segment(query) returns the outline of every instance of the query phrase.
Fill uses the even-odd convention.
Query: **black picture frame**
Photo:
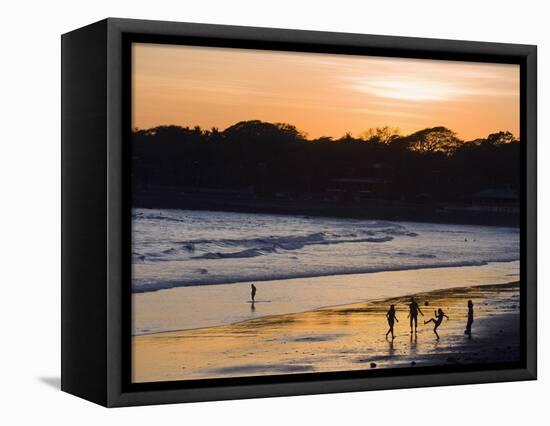
[[[525,380],[533,380],[537,378],[536,304],[537,296],[536,261],[536,192],[537,46],[524,45],[382,36],[109,18],[63,35],[62,42],[62,390],[108,407],[153,404],[264,397]],[[259,49],[456,60],[520,64],[520,138],[522,142],[521,175],[521,281],[521,330],[522,360],[515,364],[442,368],[430,367],[409,369],[307,374],[177,382],[130,383],[130,193],[129,189],[130,83],[130,43],[143,42],[250,48]]]

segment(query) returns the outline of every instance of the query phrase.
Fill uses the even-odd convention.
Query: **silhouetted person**
[[[471,299],[468,302],[468,315],[466,328],[464,333],[471,337],[471,329],[474,319],[473,303]]]
[[[410,318],[410,331],[412,335],[413,329],[413,321],[414,323],[414,328],[415,334],[417,330],[418,314],[419,312],[423,317],[424,315],[420,308],[418,304],[413,297],[412,299],[411,297],[411,302],[409,305],[409,311],[408,318]]]
[[[252,303],[256,302],[255,301],[255,297],[257,289],[256,288],[254,284],[251,284],[251,295]]]
[[[389,330],[386,334],[386,339],[391,332],[392,338],[393,340],[394,336],[394,323],[395,321],[399,322],[396,316],[395,305],[392,304],[389,309],[386,315],[389,326]]]
[[[437,332],[437,328],[441,325],[442,322],[444,317],[448,319],[449,321],[449,317],[447,315],[446,316],[440,307],[437,311],[434,311],[435,318],[433,318],[427,321],[424,321],[424,324],[429,324],[427,323],[433,322],[434,324],[434,328],[433,330],[438,340],[439,340],[439,336]]]

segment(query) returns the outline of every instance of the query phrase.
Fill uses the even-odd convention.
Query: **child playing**
[[[386,334],[386,339],[391,332],[392,338],[393,340],[394,338],[394,323],[395,321],[399,322],[396,316],[395,305],[391,305],[386,315],[389,326],[389,330]]]
[[[473,321],[474,323],[474,317],[473,304],[472,300],[469,300],[467,305],[468,307],[468,315],[466,328],[464,333],[471,337],[472,332],[471,332]]]
[[[442,322],[444,317],[448,319],[449,321],[449,317],[447,315],[446,316],[440,307],[437,311],[434,311],[435,318],[433,318],[427,321],[424,321],[424,324],[429,324],[427,323],[433,322],[434,324],[434,328],[433,330],[438,340],[439,340],[439,336],[437,332],[437,328],[441,325]]]

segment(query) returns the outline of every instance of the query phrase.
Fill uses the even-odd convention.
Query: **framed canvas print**
[[[107,406],[149,404],[536,379],[536,50],[534,46],[116,19],[107,19],[62,36],[62,390]]]

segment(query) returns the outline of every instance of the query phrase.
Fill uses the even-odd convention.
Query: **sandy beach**
[[[410,296],[387,298],[324,308],[298,313],[268,316],[225,325],[195,329],[133,336],[132,361],[132,381],[147,382],[281,374],[357,370],[363,369],[485,363],[483,362],[511,362],[519,359],[520,342],[519,327],[519,282],[461,287],[414,293],[425,316],[420,318],[418,333],[410,335],[407,312]],[[442,308],[449,317],[439,328],[440,341],[434,336],[432,324],[423,325],[423,320],[431,318],[436,308]],[[390,304],[396,304],[398,322],[395,327],[396,339],[384,338],[388,327],[385,314]],[[474,301],[475,320],[471,339],[464,335],[467,313],[467,299]]]
[[[486,265],[472,266],[414,269],[398,271],[386,271],[373,273],[338,275],[263,281],[256,283],[258,292],[254,311],[247,301],[250,297],[250,282],[219,285],[205,285],[175,288],[151,292],[133,294],[133,335],[137,335],[186,330],[226,325],[267,316],[288,314],[315,310],[324,307],[354,304],[368,300],[383,300],[417,293],[468,286],[474,286],[488,284],[504,284],[519,279],[519,261],[490,263]]]

